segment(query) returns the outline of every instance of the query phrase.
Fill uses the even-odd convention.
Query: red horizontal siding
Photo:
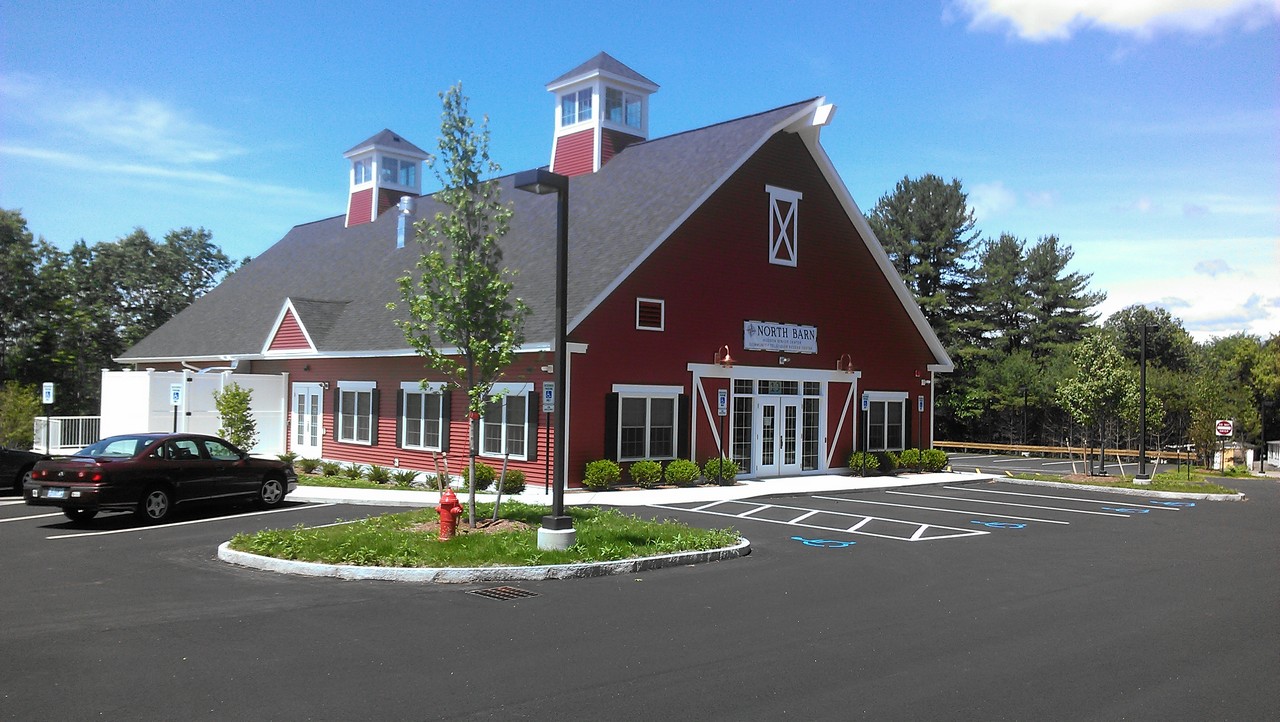
[[[618,153],[631,144],[642,141],[641,137],[606,128],[602,129],[600,161],[602,166]]]
[[[353,192],[350,196],[346,223],[348,227],[370,222],[373,197],[373,188],[367,188]]]
[[[551,170],[562,175],[573,176],[594,172],[594,130],[589,129],[570,135],[562,136],[556,139]]]
[[[269,350],[274,351],[297,350],[307,350],[311,348],[299,323],[292,311],[288,311],[282,320],[269,346]]]

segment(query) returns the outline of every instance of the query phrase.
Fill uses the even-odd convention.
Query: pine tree
[[[1061,244],[1056,234],[1043,237],[1026,252],[1027,290],[1032,300],[1031,310],[1032,322],[1028,341],[1033,355],[1039,358],[1050,354],[1055,346],[1071,345],[1083,339],[1086,327],[1097,320],[1099,314],[1089,311],[1107,298],[1104,292],[1088,292],[1087,287],[1092,274],[1067,273],[1065,269],[1075,255],[1070,246]]]

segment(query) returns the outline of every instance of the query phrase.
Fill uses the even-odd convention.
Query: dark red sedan
[[[141,520],[154,523],[166,519],[178,504],[215,501],[250,500],[265,508],[277,507],[297,486],[297,477],[290,463],[252,457],[221,438],[190,434],[147,433],[115,436],[101,440],[71,456],[37,462],[23,491],[27,505],[60,507],[68,518],[78,522],[90,520],[101,510],[133,511]]]

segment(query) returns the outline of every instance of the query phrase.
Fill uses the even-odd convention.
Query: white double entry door
[[[292,388],[292,395],[290,431],[291,451],[301,458],[321,458],[322,454],[321,448],[324,432],[322,427],[323,411],[323,394],[321,384],[311,383],[293,383]]]
[[[801,413],[802,398],[798,396],[756,396],[754,405],[755,429],[755,440],[753,452],[754,475],[766,476],[796,474],[801,471],[801,448],[802,436]]]

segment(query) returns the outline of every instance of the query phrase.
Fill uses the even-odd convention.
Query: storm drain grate
[[[469,591],[466,593],[497,600],[507,600],[532,597],[538,596],[538,593],[510,586],[501,586],[487,589]]]

